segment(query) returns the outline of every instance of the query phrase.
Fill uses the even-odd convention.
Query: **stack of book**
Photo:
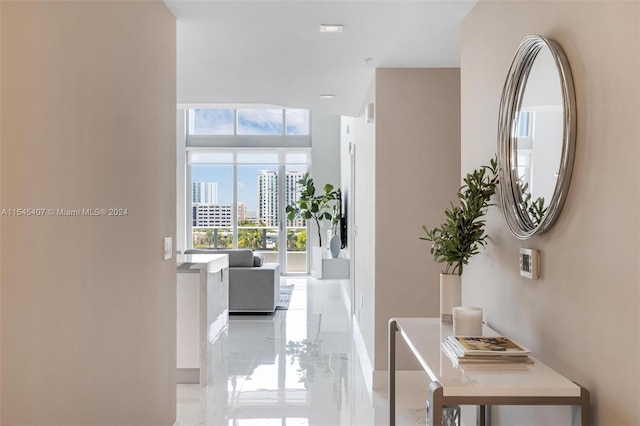
[[[534,361],[528,356],[531,351],[520,345],[515,343],[507,337],[500,336],[494,337],[454,336],[449,336],[446,340],[442,342],[442,350],[451,360],[455,366],[466,363],[526,363],[530,364]]]

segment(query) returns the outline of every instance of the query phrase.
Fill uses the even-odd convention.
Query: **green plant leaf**
[[[489,160],[489,166],[483,166],[466,175],[457,194],[458,205],[451,204],[449,208],[445,209],[445,222],[439,226],[431,229],[423,226],[424,236],[418,238],[434,243],[429,250],[437,263],[446,263],[445,272],[462,274],[464,265],[468,264],[471,257],[479,253],[479,247],[485,247],[487,237],[484,233],[485,222],[483,218],[491,205],[490,200],[495,193],[498,182],[498,169],[497,156]]]

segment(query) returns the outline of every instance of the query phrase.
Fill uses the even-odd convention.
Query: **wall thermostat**
[[[520,274],[522,276],[531,279],[537,279],[539,275],[539,254],[537,250],[533,249],[520,248],[519,260]]]

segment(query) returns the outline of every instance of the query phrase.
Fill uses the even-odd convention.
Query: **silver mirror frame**
[[[538,35],[528,35],[521,43],[514,57],[505,82],[500,105],[498,129],[498,149],[500,165],[500,183],[499,187],[502,209],[509,228],[515,237],[522,240],[547,231],[554,225],[564,204],[568,192],[573,168],[576,139],[576,113],[574,85],[569,65],[563,50],[556,42]],[[516,139],[514,135],[514,128],[522,102],[529,75],[539,51],[545,46],[549,48],[554,59],[558,73],[562,92],[563,112],[563,132],[562,150],[558,172],[558,177],[548,209],[539,223],[535,224],[524,207],[520,185],[518,185]]]

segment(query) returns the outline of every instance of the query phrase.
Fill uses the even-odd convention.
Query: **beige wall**
[[[422,225],[436,226],[444,220],[444,210],[454,198],[460,183],[460,71],[456,68],[441,69],[380,69],[376,70],[375,201],[375,370],[387,370],[387,324],[390,317],[439,316],[439,274],[442,266],[435,263],[429,252],[430,243],[418,239],[423,235]],[[404,354],[399,356],[399,368],[407,367],[406,361],[413,359],[404,348]]]
[[[565,50],[574,75],[577,98],[578,135],[574,174],[566,205],[555,227],[546,234],[519,242],[509,232],[501,213],[493,207],[487,221],[490,243],[485,253],[472,260],[463,278],[463,303],[482,307],[491,326],[531,347],[539,358],[592,392],[595,419],[594,424],[619,426],[640,424],[640,346],[639,204],[640,200],[638,161],[640,133],[640,3],[636,1],[558,2],[541,1],[525,2],[480,1],[462,24],[462,170],[471,169],[496,150],[497,115],[502,87],[510,62],[521,39],[528,34],[541,34],[557,40]],[[495,424],[567,424],[568,410],[545,407],[494,410]],[[517,257],[519,246],[540,249],[542,260],[542,278],[534,282],[519,277]]]
[[[1,133],[1,208],[125,208],[129,214],[121,217],[3,217],[1,249],[2,333],[2,425],[173,425],[175,417],[175,261],[162,261],[162,237],[175,235],[175,167],[176,43],[175,20],[162,2],[2,2]]]

